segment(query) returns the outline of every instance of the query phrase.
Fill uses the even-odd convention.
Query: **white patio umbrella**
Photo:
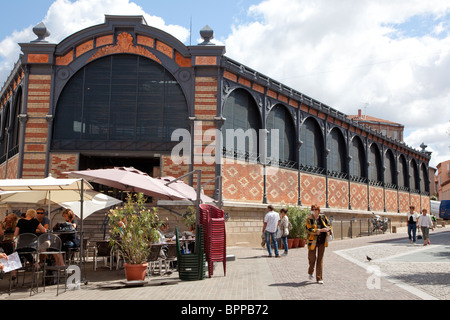
[[[68,201],[79,200],[80,205],[81,225],[80,231],[81,237],[81,244],[80,249],[83,253],[83,204],[85,200],[90,200],[93,198],[84,190],[93,190],[92,186],[83,179],[54,179],[51,175],[47,178],[43,179],[14,179],[0,180],[0,190],[5,191],[28,191],[30,192],[39,191],[43,192],[44,196],[42,200],[48,204],[50,213],[50,205],[56,198],[59,193],[64,194],[65,192]],[[79,197],[74,199],[74,192]],[[30,200],[27,200],[23,203],[29,203]],[[8,203],[6,198],[4,203]]]
[[[81,203],[87,200],[91,200],[96,195],[85,191],[93,189],[91,185],[81,179],[56,179],[50,176],[48,178],[42,179],[16,179],[0,180],[0,190],[5,191],[0,193],[0,203],[20,203],[46,205],[48,206],[48,212],[50,213],[51,204],[58,204],[62,202],[74,201],[78,201],[81,209]]]
[[[122,202],[122,201],[104,194],[102,193],[96,193],[92,200],[84,201],[83,214],[85,220],[88,217],[92,214],[100,210],[110,207],[114,206]],[[58,204],[62,206],[67,209],[71,209],[77,217],[81,217],[81,213],[80,209],[81,209],[78,201],[74,201],[70,202],[62,202]],[[87,191],[88,194],[93,191]]]

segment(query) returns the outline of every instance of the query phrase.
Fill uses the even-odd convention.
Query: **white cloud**
[[[167,25],[162,18],[147,14],[141,7],[129,0],[79,0],[75,1],[63,0],[56,0],[50,7],[46,15],[42,20],[47,27],[51,34],[47,40],[52,43],[58,43],[68,36],[85,28],[104,23],[105,19],[105,14],[118,15],[143,15],[148,25],[158,28],[167,32],[183,42],[187,40],[189,36],[189,30],[183,27],[175,25]],[[20,50],[18,43],[26,43],[36,39],[36,37],[32,31],[33,26],[29,26],[28,28],[14,33],[0,42],[0,58],[2,62],[0,65],[0,81],[1,85],[5,81],[13,67],[19,58]]]
[[[431,164],[436,165],[437,153],[441,159],[450,159],[450,138],[440,135],[440,139],[431,139],[430,131],[447,126],[450,118],[450,72],[450,32],[448,23],[437,22],[439,18],[447,16],[450,12],[450,2],[446,0],[421,1],[385,0],[376,1],[364,0],[342,0],[335,4],[328,0],[267,0],[250,8],[249,13],[254,22],[234,26],[232,35],[226,40],[227,56],[240,62],[330,106],[347,114],[356,114],[358,109],[368,103],[367,114],[400,123],[413,132],[408,138],[407,143],[417,150],[423,141],[434,150]],[[427,35],[414,35],[406,26],[417,17],[427,19],[427,25],[435,25]]]

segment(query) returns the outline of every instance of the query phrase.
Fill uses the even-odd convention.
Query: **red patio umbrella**
[[[137,193],[142,193],[150,197],[167,200],[186,200],[187,198],[175,190],[164,185],[163,181],[151,177],[147,174],[132,167],[117,167],[109,169],[100,169],[79,171],[67,172],[69,177],[73,177],[82,178],[90,182],[104,185],[126,191]]]

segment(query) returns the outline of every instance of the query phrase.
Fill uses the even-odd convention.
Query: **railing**
[[[388,221],[388,229],[384,232],[378,229],[374,229],[373,219],[368,218],[367,219],[335,220],[332,221],[333,233],[333,238],[336,240],[340,240],[365,236],[369,236],[373,235],[382,234],[387,232],[391,233],[392,228],[390,218]]]

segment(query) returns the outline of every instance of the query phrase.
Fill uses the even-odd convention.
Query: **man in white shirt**
[[[266,242],[266,246],[270,257],[272,257],[271,242],[275,252],[275,257],[280,257],[279,254],[276,236],[277,231],[280,220],[279,214],[273,210],[273,208],[270,204],[267,208],[267,212],[264,219],[263,233],[265,234]]]
[[[418,213],[414,211],[415,207],[411,205],[410,207],[410,211],[407,213],[408,233],[410,243],[416,243],[416,233],[417,225],[416,225],[418,217]]]

